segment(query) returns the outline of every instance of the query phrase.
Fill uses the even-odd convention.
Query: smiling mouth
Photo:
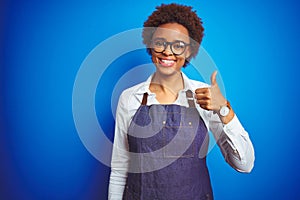
[[[169,59],[158,58],[159,60],[159,64],[160,64],[165,67],[169,67],[173,66],[176,62],[175,60]]]

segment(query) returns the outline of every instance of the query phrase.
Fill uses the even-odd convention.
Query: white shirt
[[[147,105],[159,104],[156,98],[156,95],[149,90],[149,88],[153,74],[144,82],[127,89],[123,91],[119,99],[116,114],[116,118],[114,142],[111,164],[111,170],[109,186],[109,200],[121,200],[123,195],[126,181],[129,161],[128,148],[127,131],[133,117],[139,107],[140,107],[144,93],[148,92]],[[233,118],[229,123],[225,124],[222,123],[218,115],[203,109],[197,104],[195,105],[206,126],[213,134],[227,163],[239,172],[250,172],[254,165],[254,149],[248,134],[241,124],[236,115]],[[179,92],[178,97],[173,104],[189,107],[185,92],[188,90],[194,91],[198,88],[209,87],[207,84],[189,79],[186,75],[182,73],[184,84],[184,89]]]

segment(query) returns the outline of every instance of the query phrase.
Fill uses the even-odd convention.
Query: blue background
[[[163,2],[158,0],[144,1],[122,1],[118,0],[100,1],[33,1],[2,0],[0,7],[0,94],[0,153],[1,157],[0,170],[0,199],[106,199],[109,174],[110,169],[99,162],[89,153],[81,142],[75,128],[72,113],[72,93],[74,81],[81,64],[90,51],[102,41],[115,34],[134,28],[140,28],[156,6]],[[299,23],[299,5],[297,1],[285,0],[261,0],[243,1],[233,0],[223,1],[185,0],[176,2],[191,5],[203,19],[205,28],[205,37],[202,44],[215,61],[225,83],[227,96],[243,124],[248,131],[255,147],[256,155],[255,167],[250,174],[241,174],[235,171],[226,164],[217,146],[209,155],[208,162],[214,191],[216,199],[300,199],[300,193],[297,185],[300,178],[298,165],[300,161],[298,147],[299,88],[298,90],[300,32]],[[104,120],[108,137],[112,139],[113,120],[111,112]],[[118,77],[132,67],[127,59],[120,68],[115,78],[111,80],[113,85]],[[103,104],[110,106],[109,93],[107,99],[103,99]],[[147,55],[139,52],[142,61],[148,59]],[[113,71],[108,71],[106,76],[113,76]],[[138,57],[130,58],[139,64]],[[172,1],[162,1],[167,4]]]

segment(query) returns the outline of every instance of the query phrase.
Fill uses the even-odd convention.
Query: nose
[[[167,44],[165,50],[164,49],[163,54],[167,55],[170,56],[168,55],[173,55],[173,53],[171,49],[171,45],[169,44]]]

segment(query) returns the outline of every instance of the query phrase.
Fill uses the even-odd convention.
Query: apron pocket
[[[178,127],[173,127],[165,126],[163,129],[164,140],[165,146],[163,147],[164,157],[167,158],[188,158],[195,157],[195,143],[194,141],[196,132],[191,122],[188,122],[188,125],[184,124]]]

